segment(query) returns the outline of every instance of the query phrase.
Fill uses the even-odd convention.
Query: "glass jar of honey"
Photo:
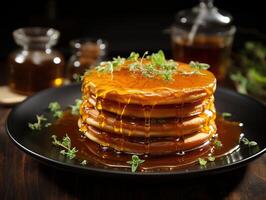
[[[232,23],[232,19],[231,15],[223,11],[218,10],[213,4],[213,0],[200,0],[199,5],[190,9],[181,11],[177,13],[175,25],[172,28],[171,35],[173,54],[175,60],[183,62],[197,61],[207,63],[211,66],[210,69],[215,75],[218,81],[224,80],[230,65],[230,55],[233,39],[236,29]]]
[[[25,95],[30,95],[38,91],[51,87],[57,87],[62,85],[64,81],[64,59],[62,54],[51,48],[57,43],[60,33],[56,30],[51,28],[33,27],[29,27],[27,28],[21,28],[14,31],[13,34],[14,39],[17,45],[21,46],[21,48],[13,52],[9,56],[9,67],[10,71],[9,78],[9,86],[14,92],[19,93]]]
[[[73,40],[70,42],[70,46],[72,50],[72,55],[69,60],[67,66],[67,78],[71,81],[76,81],[80,75],[83,75],[85,71],[91,68],[96,65],[100,62],[106,57],[107,51],[107,43],[105,40],[101,39],[85,38],[80,38],[82,39],[77,39]]]

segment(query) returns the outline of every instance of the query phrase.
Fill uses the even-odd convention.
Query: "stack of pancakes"
[[[191,150],[208,143],[216,131],[214,100],[213,94],[216,87],[216,80],[212,73],[206,70],[199,70],[200,73],[188,73],[194,70],[188,65],[183,63],[179,63],[179,70],[189,72],[187,73],[175,73],[172,81],[166,81],[159,78],[145,78],[142,74],[131,72],[128,68],[129,63],[125,62],[120,70],[109,73],[105,73],[94,70],[84,75],[82,90],[83,96],[83,102],[80,109],[81,116],[79,120],[80,131],[84,133],[89,139],[105,147],[109,147],[117,151],[122,152],[136,154],[166,154],[176,152]]]

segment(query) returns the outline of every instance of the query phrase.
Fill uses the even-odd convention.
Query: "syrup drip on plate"
[[[198,159],[199,157],[203,158],[211,155],[217,158],[228,154],[235,150],[239,147],[239,140],[241,132],[241,123],[228,121],[219,116],[216,118],[217,134],[213,136],[214,139],[198,148],[186,151],[177,152],[169,155],[147,156],[139,156],[146,161],[139,166],[139,170],[144,172],[149,171],[172,171],[187,168],[194,165],[198,165]],[[69,112],[65,112],[64,116],[53,124],[50,128],[51,132],[56,134],[60,139],[67,133],[70,138],[71,138],[72,146],[78,148],[77,158],[81,160],[87,160],[88,165],[103,168],[113,168],[122,170],[122,169],[130,171],[130,167],[127,161],[131,160],[131,155],[113,151],[111,148],[101,146],[83,136],[79,131],[77,124],[78,116],[74,116]],[[216,139],[222,142],[222,148],[215,148],[212,141]]]

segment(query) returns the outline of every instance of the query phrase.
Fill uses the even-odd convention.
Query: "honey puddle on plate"
[[[193,165],[198,165],[198,158],[206,158],[211,155],[217,158],[225,155],[237,149],[239,145],[239,140],[241,132],[241,123],[226,120],[219,115],[216,119],[217,133],[212,141],[196,149],[185,152],[178,152],[168,155],[159,155],[155,156],[145,155],[140,155],[140,158],[146,161],[139,166],[138,170],[143,172],[152,171],[172,171],[187,168]],[[87,160],[87,165],[105,168],[110,168],[123,169],[129,171],[131,166],[126,162],[131,160],[131,155],[115,151],[106,147],[101,146],[85,137],[79,130],[77,123],[79,116],[74,116],[67,110],[62,118],[54,122],[50,130],[52,133],[57,135],[60,139],[67,134],[71,139],[71,143],[72,147],[76,147],[78,151],[76,159]],[[223,147],[218,148],[213,145],[215,140],[221,141]],[[117,128],[119,128],[119,124],[116,124]]]

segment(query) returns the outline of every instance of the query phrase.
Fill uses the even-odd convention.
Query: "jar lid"
[[[199,5],[187,10],[183,10],[177,13],[176,17],[175,26],[176,28],[180,28],[188,32],[193,31],[194,28],[198,35],[200,33],[207,34],[221,34],[225,33],[230,34],[234,34],[235,30],[235,28],[232,24],[233,20],[232,16],[228,13],[224,11],[220,11],[218,8],[213,5],[213,0],[200,0],[200,1]]]

